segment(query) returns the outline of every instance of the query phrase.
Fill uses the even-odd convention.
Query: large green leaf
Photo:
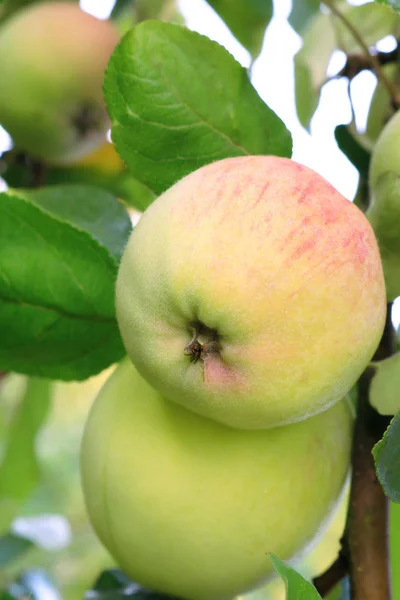
[[[112,136],[118,150],[135,177],[156,193],[160,193],[188,173],[206,164],[226,157],[250,154],[273,154],[281,156],[291,156],[291,136],[281,121],[262,101],[249,81],[247,73],[224,48],[207,38],[180,26],[156,21],[146,21],[136,27],[124,37],[111,58],[105,79],[105,95],[113,124]]]
[[[207,0],[208,4],[214,9],[225,22],[233,34],[244,47],[249,51],[253,58],[257,56],[261,49],[265,32],[273,14],[273,5],[272,0]]]
[[[314,18],[308,19],[306,29],[301,32],[303,36],[303,46],[295,57],[295,80],[296,102],[299,119],[304,127],[308,128],[312,117],[319,103],[320,91],[327,78],[327,69],[333,50],[342,49],[347,53],[360,52],[360,47],[352,34],[344,24],[335,15],[324,13],[317,13]],[[352,6],[344,2],[338,2],[337,7],[346,17],[347,21],[355,27],[367,45],[371,46],[384,37],[390,34],[394,34],[399,26],[400,21],[398,16],[385,6],[373,3],[369,3],[359,6]]]
[[[388,358],[374,363],[376,371],[371,383],[370,390],[370,401],[373,407],[382,415],[393,415],[400,411],[400,352]]]
[[[382,439],[374,446],[373,453],[375,460],[377,474],[386,495],[394,502],[400,502],[400,412],[392,420]]]
[[[270,554],[271,559],[275,569],[282,578],[285,584],[286,592],[286,600],[321,600],[321,598],[314,586],[301,575],[273,554]]]
[[[370,154],[361,143],[361,140],[354,130],[351,125],[340,124],[336,127],[334,133],[336,141],[340,149],[347,157],[356,168],[364,179],[367,180],[368,176],[370,160]]]
[[[105,194],[91,187],[87,191],[86,201],[91,205],[93,225],[88,229],[82,223],[87,219],[85,208],[76,206],[76,188],[72,186],[70,198],[66,189],[62,192],[65,205],[70,204],[69,215],[67,206],[56,208],[50,197],[52,190],[29,192],[10,191],[0,195],[0,331],[0,370],[11,371],[57,379],[84,379],[98,372],[122,358],[124,351],[115,316],[114,287],[118,264],[117,256],[125,243],[128,232],[126,217],[120,214],[114,198],[107,198],[114,208],[105,211]],[[108,215],[113,215],[113,219],[105,224],[103,210]],[[118,231],[122,236],[118,247]],[[55,194],[60,197],[60,188]],[[72,206],[76,211],[74,219]]]

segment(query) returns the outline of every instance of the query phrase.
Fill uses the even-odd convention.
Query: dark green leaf
[[[112,56],[105,78],[105,94],[113,125],[112,139],[134,176],[156,193],[160,193],[185,175],[201,166],[225,157],[252,154],[271,154],[286,156],[291,155],[291,136],[281,121],[262,101],[249,81],[247,73],[225,49],[207,38],[180,26],[154,21],[145,21],[126,35]]]
[[[4,567],[24,554],[33,547],[33,543],[29,540],[23,537],[18,536],[10,533],[0,537],[0,568],[4,568]],[[2,600],[2,597],[0,593],[0,600]]]
[[[261,49],[265,32],[273,14],[273,5],[272,0],[207,0],[208,4],[212,7],[225,22],[236,38],[250,53],[254,58],[258,55]]]
[[[400,0],[375,0],[379,3],[377,4],[382,4],[390,7],[394,10],[400,13]]]
[[[336,141],[340,149],[357,169],[362,177],[366,180],[368,179],[368,175],[370,159],[370,154],[359,142],[350,131],[349,126],[343,124],[337,126],[334,133]]]
[[[314,586],[301,575],[274,555],[271,552],[270,557],[276,571],[282,578],[285,584],[286,592],[286,600],[321,600],[321,598]]]
[[[377,474],[386,495],[394,502],[400,502],[400,412],[392,420],[382,439],[374,447],[373,452]]]
[[[48,186],[38,190],[18,191],[18,195],[27,199],[54,216],[72,225],[77,229],[88,232],[102,246],[108,249],[111,255],[119,262],[132,228],[131,221],[128,214],[122,205],[111,195],[103,190],[89,186],[76,185]]]
[[[137,600],[167,600],[172,598],[172,597],[145,589],[141,587],[127,578],[124,573],[117,569],[111,569],[102,572],[94,584],[93,589],[85,593],[85,600],[123,600],[127,598],[131,598]]]
[[[0,370],[21,372],[26,374],[66,380],[87,378],[122,358],[125,353],[116,322],[114,300],[114,287],[118,264],[109,251],[88,233],[57,217],[40,207],[14,191],[0,194],[0,309]]]
[[[373,407],[382,415],[393,415],[400,411],[400,352],[382,361],[378,361],[374,363],[375,373],[370,386],[370,401]]]
[[[320,8],[320,0],[306,0],[296,1],[293,2],[291,14],[288,20],[290,24],[297,32],[301,34],[304,30],[313,16],[314,16],[319,12]]]
[[[0,500],[6,499],[20,502],[26,499],[38,482],[40,475],[35,446],[35,442],[37,434],[47,418],[51,402],[51,383],[46,379],[30,378],[27,382],[26,390],[14,413],[8,428],[5,448],[0,466]]]

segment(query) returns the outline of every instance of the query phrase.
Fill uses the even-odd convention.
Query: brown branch
[[[336,78],[345,77],[352,79],[364,70],[371,70],[372,65],[371,64],[370,58],[360,53],[354,53],[347,55],[346,63],[342,69],[337,73]],[[400,56],[400,49],[398,44],[396,48],[389,52],[377,51],[374,55],[381,66],[397,62]]]
[[[366,58],[375,72],[378,79],[387,90],[392,100],[392,104],[398,108],[400,105],[400,101],[399,94],[396,87],[390,79],[386,77],[386,74],[384,73],[380,63],[375,54],[372,54],[368,46],[358,31],[342,12],[338,9],[333,0],[322,0],[323,4],[328,7],[331,12],[341,21],[351,34],[354,39],[358,44],[363,52]]]
[[[377,414],[369,402],[369,389],[374,370],[368,368],[359,379],[359,394],[352,455],[352,476],[349,508],[344,543],[344,549],[349,563],[351,596],[352,600],[391,600],[388,532],[388,501],[376,476],[372,448],[381,437],[388,424],[388,419]],[[391,321],[391,305],[389,305],[385,330],[374,359],[379,360],[392,355],[395,350],[394,330]]]
[[[343,553],[341,552],[335,562],[323,573],[313,580],[313,584],[322,598],[326,597],[333,589],[348,573],[348,566],[347,561]]]

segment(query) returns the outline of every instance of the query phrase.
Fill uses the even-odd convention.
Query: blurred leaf
[[[3,568],[10,563],[24,554],[33,547],[33,543],[29,540],[23,537],[10,533],[0,537],[0,568]],[[0,600],[2,600],[1,592],[0,594]]]
[[[94,186],[110,193],[140,211],[144,211],[154,199],[154,194],[145,186],[138,181],[125,167],[121,159],[119,168],[110,168],[101,162],[97,165],[94,161],[68,166],[50,166],[46,168],[46,184],[50,186],[62,184],[84,184]],[[0,157],[1,175],[10,188],[31,188],[31,174],[29,168],[19,161],[13,150]]]
[[[333,50],[341,49],[348,53],[359,52],[360,49],[356,41],[345,25],[332,14],[319,13],[309,20],[303,34],[303,46],[295,57],[295,81],[296,103],[299,119],[303,126],[308,128],[312,117],[319,103],[320,91],[327,78],[327,69]],[[400,23],[398,16],[386,7],[373,3],[369,3],[358,6],[352,6],[344,2],[339,2],[335,5],[345,15],[347,20],[355,27],[367,45],[371,46],[384,37],[395,33]]]
[[[111,58],[105,77],[105,95],[113,123],[112,138],[118,150],[135,177],[156,193],[160,193],[188,173],[206,164],[226,157],[250,154],[272,154],[288,157],[291,153],[291,136],[282,122],[262,101],[249,81],[247,73],[225,49],[207,38],[180,26],[154,21],[146,21],[136,27],[124,37]]]
[[[226,24],[239,42],[249,51],[253,58],[257,56],[261,50],[265,32],[273,14],[273,5],[272,0],[207,0],[208,3],[222,19]]]
[[[370,401],[372,406],[382,415],[393,415],[400,411],[400,352],[384,360],[372,363],[376,370],[370,386]]]
[[[320,0],[302,0],[300,1],[294,1],[292,5],[292,9],[288,20],[290,24],[294,30],[301,34],[304,30],[310,20],[319,12],[320,8]]]
[[[378,79],[371,101],[369,109],[365,135],[364,137],[368,140],[372,149],[378,138],[383,128],[393,115],[395,111],[392,104],[389,92],[385,86]],[[398,63],[384,65],[382,69],[385,75],[395,85],[398,74]]]
[[[390,7],[399,13],[400,13],[400,0],[375,0],[380,4],[382,4]]]
[[[361,144],[356,138],[354,134],[351,130],[351,126],[342,124],[337,126],[334,133],[336,141],[340,149],[347,157],[359,172],[362,177],[366,180],[368,179],[368,175],[370,159],[370,154]]]
[[[26,192],[20,195],[13,191],[0,194],[0,307],[0,370],[11,371],[57,379],[85,379],[121,359],[125,353],[116,322],[114,300],[114,287],[118,264],[108,249],[86,231],[73,225],[30,201],[30,194]],[[102,207],[102,193],[92,188],[93,207],[98,193]],[[31,196],[37,203],[40,191]],[[93,211],[93,220],[98,219]],[[111,230],[115,224],[109,223]]]
[[[0,499],[6,498],[21,502],[26,499],[38,482],[40,474],[35,447],[35,441],[38,432],[47,419],[51,402],[51,385],[49,381],[42,379],[32,378],[27,380],[27,386],[24,396],[14,412],[12,420],[8,427],[6,444],[0,468]]]
[[[119,262],[132,228],[131,221],[128,214],[122,205],[111,195],[103,190],[89,186],[74,185],[66,186],[52,186],[44,187],[38,190],[18,191],[19,196],[25,198],[51,214],[72,225],[77,229],[88,232],[102,246],[107,249],[115,260]]]
[[[110,17],[112,20],[120,18],[121,15],[125,12],[127,8],[134,4],[135,0],[115,0],[115,3],[113,9],[112,9]]]
[[[301,575],[272,553],[270,553],[271,560],[276,571],[284,581],[286,590],[286,600],[321,600],[321,598],[314,586]]]
[[[166,600],[173,597],[145,589],[136,584],[126,577],[124,573],[117,569],[111,569],[102,572],[92,589],[85,593],[85,600],[122,600],[126,598],[135,598],[135,600]]]
[[[400,471],[399,467],[400,463],[400,412],[392,420],[382,439],[374,446],[373,453],[375,461],[376,471],[380,482],[386,495],[394,502],[400,502]]]

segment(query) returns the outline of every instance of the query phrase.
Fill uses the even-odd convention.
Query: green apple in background
[[[400,293],[400,113],[398,110],[384,128],[373,150],[371,159],[370,172],[371,204],[367,212],[368,217],[375,232],[380,249],[386,285],[388,302],[394,300]]]
[[[234,427],[258,429],[294,422],[324,410],[344,396],[355,382],[372,356],[382,334],[386,310],[385,289],[379,252],[371,226],[361,211],[312,170],[288,159],[271,156],[250,156],[225,159],[191,173],[159,197],[145,212],[132,234],[122,258],[116,288],[117,318],[127,351],[139,372],[164,396],[198,413]]]
[[[10,133],[17,148],[50,163],[62,163],[76,161],[104,143],[107,130],[110,126],[104,103],[102,89],[105,66],[119,38],[118,32],[110,22],[100,20],[82,11],[78,5],[64,2],[44,2],[22,9],[5,21],[0,30],[0,124]]]
[[[287,560],[307,548],[324,529],[339,500],[348,472],[352,427],[352,410],[346,399],[319,415],[295,424],[261,431],[249,431],[228,427],[198,415],[162,398],[136,371],[127,358],[106,383],[90,412],[83,439],[81,459],[83,489],[90,519],[99,537],[126,574],[146,587],[190,600],[228,599],[264,583],[273,570],[267,553],[272,552]]]

